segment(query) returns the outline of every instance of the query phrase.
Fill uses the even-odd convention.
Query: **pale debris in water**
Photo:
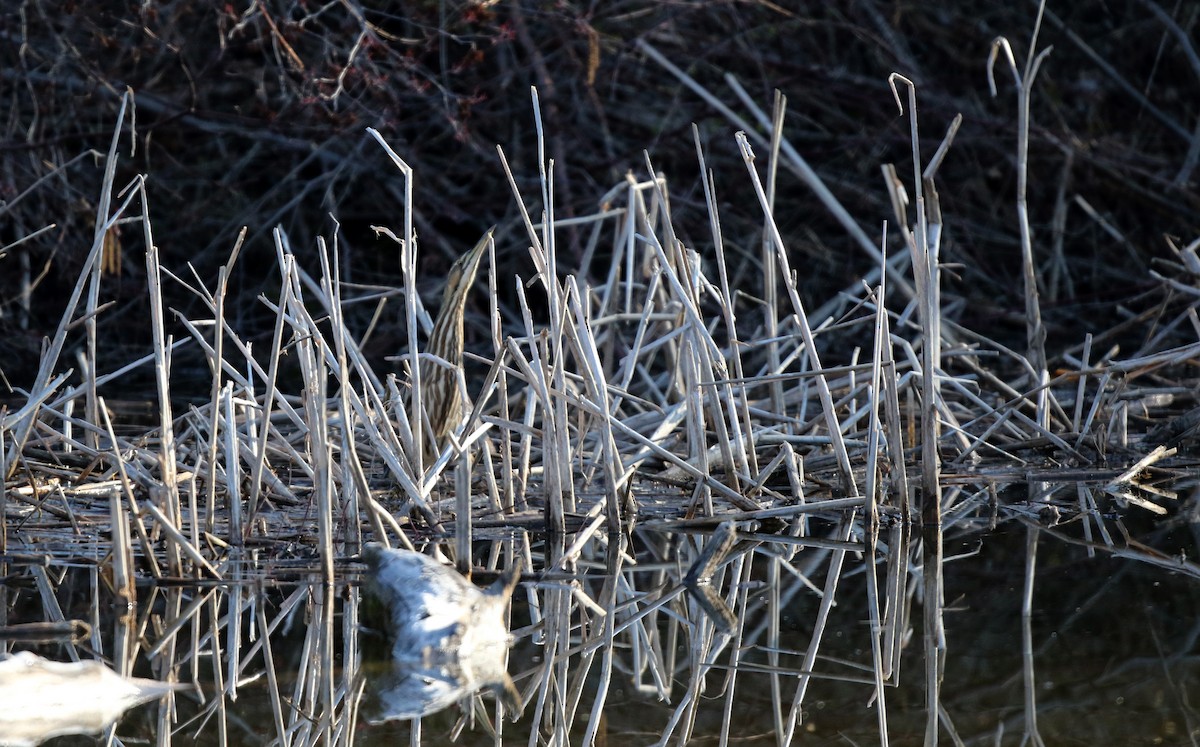
[[[163,696],[179,686],[147,679],[124,678],[98,661],[58,662],[48,660],[29,652],[22,652],[9,656],[0,656],[0,745],[7,747],[30,747],[54,736],[98,733],[115,721],[129,708]]]
[[[507,570],[491,588],[482,591],[452,569],[423,554],[405,550],[387,549],[374,542],[364,546],[363,557],[371,571],[367,578],[367,591],[387,606],[389,634],[393,641],[392,656],[395,669],[377,683],[381,699],[385,702],[383,719],[412,718],[433,712],[483,687],[491,688],[514,716],[519,710],[520,698],[507,672],[507,655],[511,637],[503,616],[521,572],[518,564]]]

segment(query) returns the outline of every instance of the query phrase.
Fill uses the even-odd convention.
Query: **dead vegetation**
[[[1039,543],[1200,576],[1190,542],[1163,527],[1194,527],[1198,275],[1191,139],[1136,155],[1081,136],[1044,40],[980,42],[980,91],[991,81],[1001,102],[951,94],[930,74],[954,57],[947,31],[926,58],[913,56],[908,25],[930,31],[931,19],[887,18],[865,4],[857,27],[833,17],[779,19],[773,6],[705,4],[698,10],[656,5],[626,46],[609,29],[632,20],[559,8],[549,17],[527,6],[437,6],[456,15],[435,25],[351,14],[348,3],[298,18],[257,5],[243,16],[191,17],[187,6],[162,5],[155,13],[178,23],[217,24],[220,69],[255,52],[275,61],[234,121],[212,113],[243,81],[186,107],[156,93],[174,74],[148,79],[120,96],[101,183],[74,221],[44,229],[70,194],[83,191],[84,158],[61,158],[43,183],[30,178],[31,160],[6,159],[23,197],[4,206],[17,233],[1,262],[28,267],[39,250],[75,241],[49,274],[5,274],[16,290],[4,322],[37,330],[37,315],[57,311],[33,371],[0,412],[6,561],[43,557],[51,567],[84,557],[120,597],[145,604],[177,582],[238,589],[234,598],[173,596],[178,622],[211,604],[208,636],[228,636],[227,659],[216,652],[214,713],[232,707],[240,671],[260,649],[243,652],[240,611],[266,631],[297,612],[302,596],[285,596],[276,619],[242,582],[278,583],[289,572],[322,588],[309,609],[311,668],[298,676],[294,701],[325,719],[310,723],[287,710],[273,681],[273,736],[283,742],[349,737],[361,688],[354,666],[335,668],[332,590],[365,541],[442,544],[463,570],[521,561],[534,571],[523,591],[543,665],[517,676],[532,723],[562,742],[574,723],[591,742],[614,677],[631,677],[641,692],[675,704],[659,738],[687,742],[702,707],[714,660],[730,666],[721,707],[734,709],[738,672],[768,679],[776,735],[790,742],[814,676],[853,680],[872,696],[881,743],[888,743],[888,696],[905,650],[924,656],[925,743],[955,734],[954,713],[938,709],[947,648],[945,539],[975,536],[1001,524],[1024,527],[1024,734],[1038,742],[1032,613]],[[430,464],[416,435],[429,426],[408,395],[429,324],[420,291],[437,262],[432,246],[470,247],[491,221],[499,224],[475,290],[472,353],[458,384],[474,407]],[[788,35],[855,32],[905,75],[873,78],[852,64],[794,72]],[[856,663],[822,658],[839,586],[860,577],[864,627]],[[143,174],[136,161],[166,146],[158,133],[207,142],[207,170]],[[723,81],[712,74],[755,42],[757,74],[822,89],[797,112],[796,97],[765,98],[730,65]],[[1125,87],[1094,59],[1110,94],[1140,99],[1157,129],[1198,116],[1177,100],[1174,112]],[[779,616],[798,593],[817,598],[807,638],[798,646],[781,638]],[[154,424],[137,429],[106,404],[106,392],[152,394]],[[687,35],[731,17],[733,31],[689,66],[680,52]],[[164,678],[201,679],[181,667],[203,647],[175,659],[169,624],[151,655]],[[188,56],[151,33],[153,18],[114,29],[136,35],[146,54]],[[1097,53],[1079,30],[1038,14],[1043,34],[1060,33],[1084,56]],[[1160,17],[1161,65],[1178,53],[1178,22]],[[468,80],[511,84],[477,100],[451,95]],[[55,579],[36,563],[27,569],[51,613]],[[72,85],[35,76],[27,57],[25,96]],[[574,157],[602,143],[609,171],[585,169]],[[416,122],[406,114],[409,95],[441,102]],[[269,154],[290,151],[288,176],[259,167]],[[24,9],[27,31],[48,23],[40,4]],[[194,213],[171,214],[174,197],[191,191]],[[338,623],[347,639],[357,632],[352,603]],[[317,201],[346,227],[306,213]],[[906,160],[884,158],[904,132]],[[513,129],[483,146],[489,130],[507,121]],[[686,691],[673,681],[687,650]],[[652,128],[640,152],[625,139]],[[636,83],[617,72],[637,60]],[[517,59],[533,73],[532,100]]]

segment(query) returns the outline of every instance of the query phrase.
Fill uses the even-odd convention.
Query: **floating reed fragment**
[[[55,662],[28,652],[0,656],[0,744],[10,747],[32,747],[54,736],[99,733],[119,718],[129,708],[161,697],[179,689],[179,685],[141,678],[123,677],[98,661]]]

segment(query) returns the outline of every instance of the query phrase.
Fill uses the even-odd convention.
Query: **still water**
[[[868,569],[886,580],[886,552],[872,566],[836,524],[810,523],[812,543],[740,532],[726,554],[705,556],[715,527],[665,531],[643,525],[629,539],[601,535],[574,552],[533,533],[475,542],[473,585],[486,589],[519,557],[523,566],[506,618],[511,644],[506,668],[518,695],[501,716],[495,688],[452,690],[462,667],[395,670],[396,638],[388,635],[388,608],[366,592],[371,572],[358,554],[339,559],[336,584],[326,587],[299,550],[295,561],[247,548],[228,568],[237,583],[139,582],[136,605],[118,617],[103,560],[81,547],[57,549],[46,565],[10,555],[2,594],[7,651],[31,651],[58,662],[100,660],[119,673],[179,686],[127,711],[114,727],[114,744],[445,744],[776,744],[786,742],[817,745],[880,744],[882,727],[893,745],[923,744],[925,695],[919,566],[909,565],[899,608],[882,612],[880,639],[895,642],[883,695],[885,721],[876,708]],[[946,539],[945,669],[942,681],[942,743],[1020,745],[1032,723],[1046,745],[1169,745],[1194,743],[1200,729],[1191,694],[1199,673],[1194,648],[1200,629],[1200,588],[1193,577],[1136,560],[1115,558],[1037,533],[1030,664],[1022,657],[1022,604],[1030,528],[1014,522]],[[34,634],[20,624],[78,620],[74,641],[61,630]],[[414,719],[430,703],[419,700],[431,688],[448,708]],[[694,570],[706,561],[713,575],[698,587]],[[92,744],[93,737],[61,737],[48,744]],[[0,725],[16,716],[0,701]],[[398,693],[408,693],[408,710],[396,707]],[[835,586],[829,571],[841,555]],[[722,611],[736,622],[726,629]]]

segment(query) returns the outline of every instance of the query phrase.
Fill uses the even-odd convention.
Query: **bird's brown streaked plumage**
[[[427,359],[421,361],[421,401],[433,431],[434,441],[424,440],[424,457],[430,460],[443,445],[448,434],[457,426],[463,415],[463,400],[458,384],[458,372],[463,366],[463,323],[466,298],[474,282],[483,255],[492,238],[494,228],[488,230],[476,245],[454,263],[448,274],[440,308],[432,329],[426,351],[446,362],[449,366]]]

